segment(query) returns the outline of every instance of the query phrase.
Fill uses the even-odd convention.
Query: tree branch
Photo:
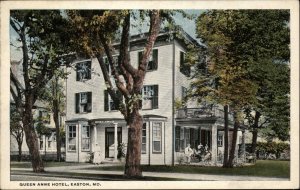
[[[129,52],[129,47],[130,29],[130,14],[128,13],[125,18],[124,20],[122,33],[120,47],[119,64],[120,65],[122,65],[125,69],[127,71],[133,76],[135,76],[137,73],[137,69],[136,69],[129,63],[130,59]]]
[[[129,92],[126,88],[124,84],[124,82],[122,82],[122,80],[118,72],[118,71],[115,66],[116,65],[112,55],[111,48],[109,48],[109,47],[103,35],[104,34],[99,34],[99,37],[101,42],[104,47],[105,52],[107,56],[108,60],[109,63],[112,71],[112,75],[114,76],[116,85],[121,92],[124,96],[126,98],[128,98],[129,94]]]

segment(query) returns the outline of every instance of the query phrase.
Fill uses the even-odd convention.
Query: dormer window
[[[158,49],[153,49],[149,57],[149,63],[148,61],[147,71],[150,71],[157,70],[158,66]],[[138,52],[138,59],[139,63],[141,62],[143,53],[142,51],[140,52]]]
[[[83,81],[91,79],[91,61],[89,60],[90,61],[86,61],[77,63],[76,68],[76,81]]]

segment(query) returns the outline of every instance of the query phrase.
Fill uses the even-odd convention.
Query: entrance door
[[[114,156],[114,127],[107,127],[105,131],[105,158],[113,158]],[[116,143],[121,143],[122,141],[122,128],[120,127],[118,127],[117,135],[118,139],[117,138],[118,142]]]

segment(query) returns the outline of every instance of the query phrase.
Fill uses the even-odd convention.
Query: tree
[[[21,123],[22,119],[16,109],[16,106],[13,104],[11,104],[10,109],[11,109],[10,116],[10,134],[16,139],[18,146],[18,161],[20,162],[22,158],[22,148],[24,132],[23,128]]]
[[[45,120],[46,122],[49,118],[46,116],[38,116],[35,120],[34,118],[35,128],[35,129],[40,139],[41,137],[42,139],[42,135],[43,136],[47,137],[45,139],[46,139],[52,135],[52,132],[50,128],[45,125]],[[45,140],[44,145],[45,143],[45,148],[44,152],[45,152],[44,158],[46,158],[47,149],[46,140]]]
[[[122,114],[128,126],[128,138],[125,171],[125,175],[129,177],[138,177],[143,174],[140,167],[141,151],[141,131],[143,119],[139,112],[140,107],[141,91],[143,87],[143,81],[145,77],[148,60],[155,41],[159,33],[163,18],[170,19],[170,13],[159,10],[142,10],[132,11],[128,10],[98,11],[82,11],[75,10],[67,12],[73,26],[76,30],[74,34],[82,36],[74,42],[80,45],[76,46],[84,50],[86,54],[92,57],[96,57],[100,65],[107,89],[107,90],[115,105],[119,105],[119,110]],[[130,27],[135,27],[131,24],[131,20],[135,20],[139,18],[144,22],[149,21],[149,32],[146,34],[147,38],[141,60],[136,68],[131,64],[129,55]],[[117,49],[119,54],[117,63],[112,56],[116,50],[111,43],[116,41],[117,37],[120,37],[120,43]],[[107,68],[103,60],[103,56],[107,56],[113,78],[109,76]],[[122,97],[117,95],[122,93]],[[123,104],[122,98],[125,100]]]
[[[32,112],[33,106],[40,95],[40,90],[44,88],[49,80],[51,79],[55,70],[67,61],[62,55],[66,53],[67,42],[69,41],[66,28],[68,26],[65,20],[61,15],[59,10],[49,11],[45,10],[41,11],[35,10],[12,10],[10,17],[10,25],[17,35],[17,41],[20,45],[20,48],[22,52],[22,67],[23,71],[21,80],[24,82],[24,87],[12,71],[10,76],[11,80],[10,90],[13,98],[17,106],[17,110],[22,118],[22,122],[25,133],[26,141],[30,153],[33,171],[36,172],[44,172],[44,167],[40,156],[37,137],[34,127],[33,113]],[[12,45],[17,46],[19,45],[15,42],[11,42]]]
[[[207,47],[208,67],[208,71],[215,84],[211,87],[207,89],[207,85],[203,85],[193,86],[201,92],[208,90],[210,99],[224,106],[225,118],[225,142],[224,167],[232,167],[235,154],[235,150],[237,137],[237,132],[241,122],[241,112],[244,107],[255,102],[255,94],[257,90],[256,84],[250,80],[247,70],[247,66],[251,63],[245,53],[241,49],[244,42],[243,39],[242,26],[247,18],[241,11],[225,10],[214,10],[205,12],[198,17],[197,24],[197,33],[201,41]],[[227,156],[228,132],[227,113],[228,105],[234,117],[234,124],[232,142],[228,159]]]
[[[56,132],[56,141],[57,157],[57,161],[61,161],[61,144],[62,140],[61,133],[62,123],[60,123],[60,116],[63,114],[64,110],[65,101],[64,88],[62,81],[65,76],[66,75],[62,69],[58,69],[58,70],[54,72],[54,76],[53,77],[48,83],[46,88],[40,93],[43,94],[40,99],[44,101],[53,114],[53,119],[55,124]]]

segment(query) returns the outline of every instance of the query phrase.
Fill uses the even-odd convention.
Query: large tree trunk
[[[34,128],[33,118],[32,111],[32,102],[29,101],[31,100],[27,100],[25,104],[25,111],[22,120],[25,133],[26,141],[29,151],[31,157],[32,167],[34,172],[44,172],[44,167],[40,154],[39,150],[38,141],[37,135]]]
[[[18,161],[19,163],[22,159],[22,142],[19,142],[18,140]]]
[[[229,131],[228,126],[228,105],[225,105],[224,108],[224,156],[223,167],[227,167],[228,161],[228,129]]]
[[[61,160],[61,144],[60,131],[59,114],[58,105],[59,107],[58,100],[54,99],[56,100],[53,100],[53,117],[56,129],[56,141],[57,157],[57,161],[60,162]]]
[[[233,132],[232,141],[229,157],[227,165],[227,167],[233,167],[233,161],[235,156],[236,144],[237,140],[237,136],[239,125],[240,125],[238,120],[237,115],[238,114],[234,113],[234,127]]]
[[[129,128],[128,129],[128,141],[126,158],[125,171],[125,176],[130,177],[138,177],[142,176],[142,173],[140,165],[141,153],[141,129],[143,122],[142,116],[139,113],[138,109],[136,107],[129,116],[128,121]]]
[[[252,129],[252,140],[251,153],[256,153],[257,140],[258,134],[258,129],[259,119],[261,115],[260,112],[256,111],[255,114],[254,123]]]

